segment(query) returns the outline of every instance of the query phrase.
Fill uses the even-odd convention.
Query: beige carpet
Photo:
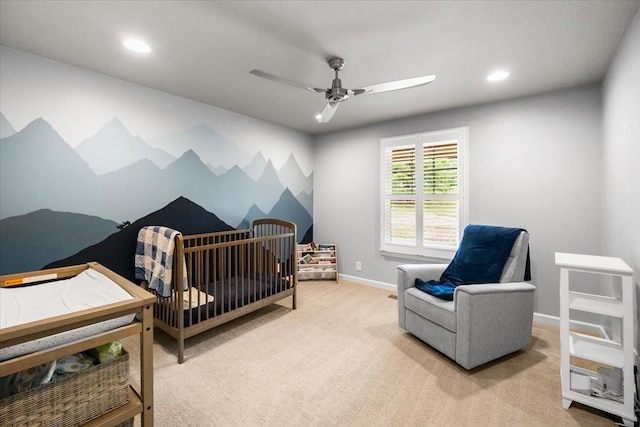
[[[164,426],[529,426],[615,426],[605,414],[575,403],[566,411],[561,404],[558,329],[544,325],[534,325],[532,342],[526,349],[471,371],[466,371],[397,326],[397,300],[387,291],[342,281],[339,285],[334,282],[300,282],[297,311],[291,310],[291,298],[186,341],[186,362],[178,366],[175,354],[175,343],[161,331],[156,330],[154,357],[155,426]],[[132,354],[132,370],[135,366],[135,342],[125,342]]]

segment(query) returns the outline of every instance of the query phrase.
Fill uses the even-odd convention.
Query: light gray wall
[[[604,132],[603,147],[602,249],[604,255],[619,257],[632,267],[636,274],[636,296],[640,305],[640,287],[638,276],[640,272],[640,11],[635,17],[609,68],[603,87],[603,128]],[[636,349],[640,340],[640,331],[636,326]]]
[[[334,241],[338,243],[340,273],[360,279],[395,286],[397,264],[417,261],[387,258],[379,255],[379,180],[379,138],[464,126],[469,126],[470,222],[527,228],[531,235],[531,247],[533,283],[537,286],[535,310],[539,313],[557,316],[559,271],[554,262],[554,251],[598,254],[600,250],[601,162],[601,93],[599,84],[577,88],[502,102],[487,104],[412,117],[316,137],[315,151],[314,190],[314,238],[317,242]],[[355,271],[355,261],[362,261],[362,272]]]

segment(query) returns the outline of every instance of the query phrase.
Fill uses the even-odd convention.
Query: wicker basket
[[[49,383],[6,398],[0,401],[0,425],[11,427],[33,426],[62,427],[77,426],[102,415],[128,402],[129,356],[125,351],[122,356],[111,362],[96,365],[73,376]]]

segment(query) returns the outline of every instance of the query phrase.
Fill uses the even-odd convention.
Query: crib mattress
[[[184,322],[185,326],[195,325],[202,319],[208,319],[235,310],[284,291],[290,289],[291,284],[287,278],[245,276],[241,277],[234,277],[208,284],[204,289],[212,298],[207,300],[201,298],[202,303],[198,306],[192,304],[192,308],[189,312],[187,305],[183,305]]]
[[[93,269],[87,269],[76,276],[68,279],[22,287],[0,288],[0,330],[6,328],[105,305],[128,300],[134,298],[113,281],[101,273]],[[135,314],[131,314],[68,331],[9,347],[0,350],[0,361],[69,343],[84,338],[108,331],[130,323],[134,320]]]

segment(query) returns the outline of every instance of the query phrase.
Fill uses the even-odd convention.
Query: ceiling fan
[[[346,89],[342,87],[342,83],[338,76],[338,72],[343,69],[345,63],[344,59],[335,57],[328,60],[329,67],[336,72],[330,89],[319,88],[309,84],[299,82],[284,78],[256,69],[250,71],[251,74],[280,83],[317,93],[324,94],[328,102],[318,120],[321,123],[326,123],[332,118],[340,103],[347,100],[351,96],[367,94],[379,93],[415,87],[427,84],[435,80],[436,75],[429,75],[377,84],[355,89]]]

